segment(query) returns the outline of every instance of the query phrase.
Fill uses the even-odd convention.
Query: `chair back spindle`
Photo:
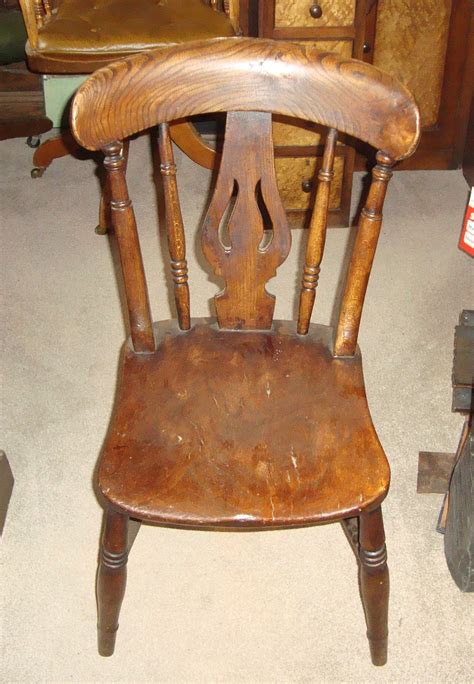
[[[320,270],[320,265],[323,257],[326,235],[330,187],[334,174],[334,163],[337,138],[337,130],[331,128],[328,132],[321,169],[318,174],[318,185],[315,203],[312,215],[308,237],[300,298],[299,311],[297,330],[299,334],[307,334],[314,305]]]
[[[202,230],[202,245],[204,254],[216,274],[225,280],[225,289],[214,298],[219,327],[229,329],[269,329],[272,325],[275,297],[265,290],[266,282],[276,274],[276,269],[287,257],[291,243],[290,229],[277,187],[274,163],[271,114],[264,112],[228,112],[223,152],[216,186]],[[229,246],[222,245],[219,235],[219,228],[232,199],[235,186],[237,190],[237,197],[228,221]],[[264,225],[259,201],[261,197],[273,226],[271,242],[263,247]]]
[[[159,126],[160,171],[162,176],[164,196],[166,229],[171,262],[171,267],[174,284],[174,292],[179,325],[182,330],[188,330],[190,326],[190,302],[184,228],[179,200],[176,175],[176,165],[174,161],[173,148],[169,133],[169,125],[166,123]]]
[[[133,348],[137,352],[154,352],[155,345],[148,294],[135,218],[131,201],[129,197],[125,174],[125,159],[122,153],[123,146],[118,140],[104,147],[103,151],[105,155],[104,164],[107,171],[107,180],[109,184],[111,201],[110,201],[112,224],[116,234],[119,249],[126,294]]]
[[[346,278],[345,287],[335,335],[333,352],[335,356],[353,356],[356,350],[358,333],[364,300],[382,223],[382,210],[388,183],[392,175],[392,167],[395,161],[380,151],[377,154],[377,163],[372,172],[372,180],[366,204],[361,213],[356,237]]]

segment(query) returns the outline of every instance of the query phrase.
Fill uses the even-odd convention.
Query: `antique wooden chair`
[[[373,664],[385,664],[387,647],[388,575],[381,506],[389,486],[389,466],[372,423],[366,399],[357,337],[363,302],[382,220],[382,206],[393,163],[413,153],[419,137],[419,112],[406,88],[370,65],[292,43],[236,38],[201,42],[133,56],[99,70],[80,87],[72,106],[72,128],[79,142],[90,150],[103,149],[112,192],[112,211],[126,290],[131,334],[122,351],[116,403],[98,467],[98,486],[105,500],[105,522],[98,575],[99,651],[103,656],[113,653],[119,612],[125,588],[129,518],[186,527],[266,530],[341,521],[360,561],[360,585]],[[290,232],[276,186],[271,129],[271,112],[298,117],[329,127],[313,217],[309,232],[297,322],[273,320],[274,298],[264,287],[290,251]],[[226,132],[218,178],[202,231],[202,249],[215,274],[225,280],[224,290],[215,296],[216,319],[191,319],[184,237],[169,125],[175,119],[200,113],[227,111]],[[338,323],[335,329],[310,323],[325,240],[328,199],[338,130],[364,140],[379,150],[367,203],[362,212],[350,264]],[[152,322],[135,219],[126,184],[121,140],[157,123],[177,321]],[[263,242],[262,201],[272,223],[272,238]],[[221,241],[222,221],[228,215],[228,245]]]
[[[28,66],[34,72],[53,75],[89,74],[104,65],[121,57],[138,52],[200,39],[232,36],[239,32],[239,0],[169,0],[165,3],[148,0],[30,0],[20,0],[28,36],[26,48]],[[171,125],[170,135],[186,154],[197,163],[208,168],[214,168],[215,153],[189,122],[181,121]],[[32,178],[40,178],[53,160],[75,152],[75,140],[64,130],[60,135],[48,139],[38,147],[33,156]],[[101,203],[97,233],[106,233],[108,221],[108,204],[106,196]],[[124,151],[128,155],[128,143]]]

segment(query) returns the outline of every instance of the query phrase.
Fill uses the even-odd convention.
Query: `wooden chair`
[[[177,526],[263,530],[341,521],[360,561],[360,585],[373,664],[386,662],[389,585],[381,507],[389,486],[389,466],[373,426],[367,404],[357,338],[364,297],[382,221],[382,207],[393,163],[412,154],[419,138],[419,114],[413,99],[405,88],[373,66],[293,43],[236,38],[184,45],[128,58],[98,71],[77,91],[72,109],[72,127],[77,140],[89,150],[103,150],[112,193],[112,212],[126,289],[131,335],[122,350],[116,403],[98,467],[98,487],[105,500],[105,523],[98,574],[99,650],[103,656],[113,653],[120,607],[125,590],[129,518]],[[329,127],[314,214],[309,232],[297,322],[272,320],[275,300],[264,287],[290,251],[290,232],[276,186],[271,129],[271,112],[305,119]],[[169,125],[174,119],[207,112],[227,112],[226,133],[217,183],[202,229],[202,250],[215,274],[225,281],[224,289],[215,297],[216,319],[191,319],[185,244]],[[324,246],[329,193],[338,130],[372,144],[379,151],[367,202],[361,216],[336,329],[310,323]],[[152,323],[137,230],[125,178],[121,139],[157,124],[177,320]],[[273,226],[271,241],[263,244],[262,202]],[[221,241],[222,220],[228,213],[228,245]],[[226,212],[235,193],[233,211]]]
[[[28,66],[34,72],[59,75],[89,74],[99,68],[126,55],[192,40],[232,36],[239,32],[239,0],[169,0],[165,4],[150,0],[116,0],[105,2],[98,0],[20,0],[28,36],[26,48]],[[206,143],[189,122],[173,122],[170,133],[175,143],[195,162],[208,168],[213,168],[215,163],[215,150]],[[59,135],[47,140],[36,149],[33,158],[32,178],[40,178],[53,160],[77,151],[74,139],[66,130]],[[108,203],[106,195],[101,202],[97,232],[101,234],[106,233],[109,217]]]

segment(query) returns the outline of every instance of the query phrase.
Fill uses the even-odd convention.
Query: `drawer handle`
[[[302,182],[302,191],[306,193],[310,193],[312,191],[313,185],[312,181],[308,180],[306,180]]]
[[[317,19],[318,19],[322,16],[323,12],[321,6],[317,4],[314,4],[310,6],[309,12],[312,18]]]

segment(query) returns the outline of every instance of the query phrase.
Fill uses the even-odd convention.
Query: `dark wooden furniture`
[[[41,81],[38,76],[28,71],[24,63],[17,63],[0,66],[0,140],[18,137],[24,137],[37,136],[51,129],[53,124],[45,115],[43,92]]]
[[[452,377],[453,395],[452,410],[464,414],[465,419],[456,453],[420,452],[419,458],[417,493],[444,493],[445,497],[436,529],[444,535],[445,554],[448,566],[454,581],[462,591],[474,592],[474,437],[473,433],[474,363],[474,310],[463,310],[460,316],[459,325],[455,328],[454,347],[454,359]]]
[[[465,424],[465,428],[458,451],[449,486],[449,503],[447,511],[444,544],[447,563],[452,577],[459,589],[464,592],[474,592],[474,431],[471,414],[471,420]]]
[[[474,44],[473,0],[418,0],[412,3],[403,0],[259,0],[259,36],[315,42],[319,48],[362,59],[387,71],[408,87],[420,108],[422,135],[417,152],[399,165],[398,169],[452,169],[460,167],[465,149],[466,133],[474,82]],[[295,223],[307,223],[314,198],[314,170],[321,164],[321,148],[314,132],[307,129],[286,126],[275,136],[277,161],[279,184],[286,207],[291,210]],[[330,206],[333,225],[348,225],[354,160],[353,142],[349,141],[349,148],[338,150],[338,162]],[[371,151],[365,146],[357,146],[358,153],[355,159],[355,170],[366,170]]]
[[[26,50],[28,65],[33,72],[45,74],[89,74],[98,68],[126,55],[191,40],[233,36],[238,30],[238,0],[189,0],[185,3],[180,0],[169,0],[165,3],[142,0],[116,0],[105,2],[101,0],[20,0],[28,35]],[[215,162],[215,151],[204,141],[191,124],[183,121],[174,123],[171,129],[172,139],[194,162],[213,169]],[[40,177],[55,158],[74,153],[76,146],[73,137],[65,130],[61,135],[47,141],[36,150],[33,159],[32,178]],[[97,232],[105,234],[108,224],[108,209],[102,201]],[[132,12],[133,22],[129,21]]]
[[[8,2],[4,0],[0,9],[0,140],[17,137],[36,136],[49,130],[53,125],[45,114],[41,79],[27,70],[24,61],[24,53],[25,31],[21,14],[12,2]]]
[[[194,43],[138,55],[99,70],[78,89],[72,108],[72,128],[79,142],[89,150],[103,149],[111,189],[113,222],[119,246],[132,336],[122,349],[116,405],[98,466],[98,486],[105,504],[105,525],[98,576],[99,648],[102,655],[112,655],[125,584],[128,518],[181,526],[262,530],[341,521],[360,561],[360,584],[373,663],[385,664],[387,647],[388,574],[381,507],[389,486],[389,466],[373,426],[367,404],[357,338],[362,306],[382,220],[382,206],[393,163],[413,153],[419,136],[418,110],[407,89],[372,66],[316,51],[312,46],[242,38]],[[274,299],[265,286],[288,254],[292,238],[275,180],[271,112],[315,122],[328,128],[301,286],[298,321],[273,321]],[[215,298],[216,319],[191,319],[185,243],[169,127],[177,117],[228,111],[224,145],[217,183],[202,229],[202,250],[213,271],[226,285]],[[338,131],[367,141],[379,150],[367,203],[363,210],[348,272],[338,323],[335,329],[310,323],[323,251]],[[152,322],[136,225],[125,178],[121,139],[158,124],[166,219],[178,321]],[[264,236],[262,213],[273,227],[270,240]]]

